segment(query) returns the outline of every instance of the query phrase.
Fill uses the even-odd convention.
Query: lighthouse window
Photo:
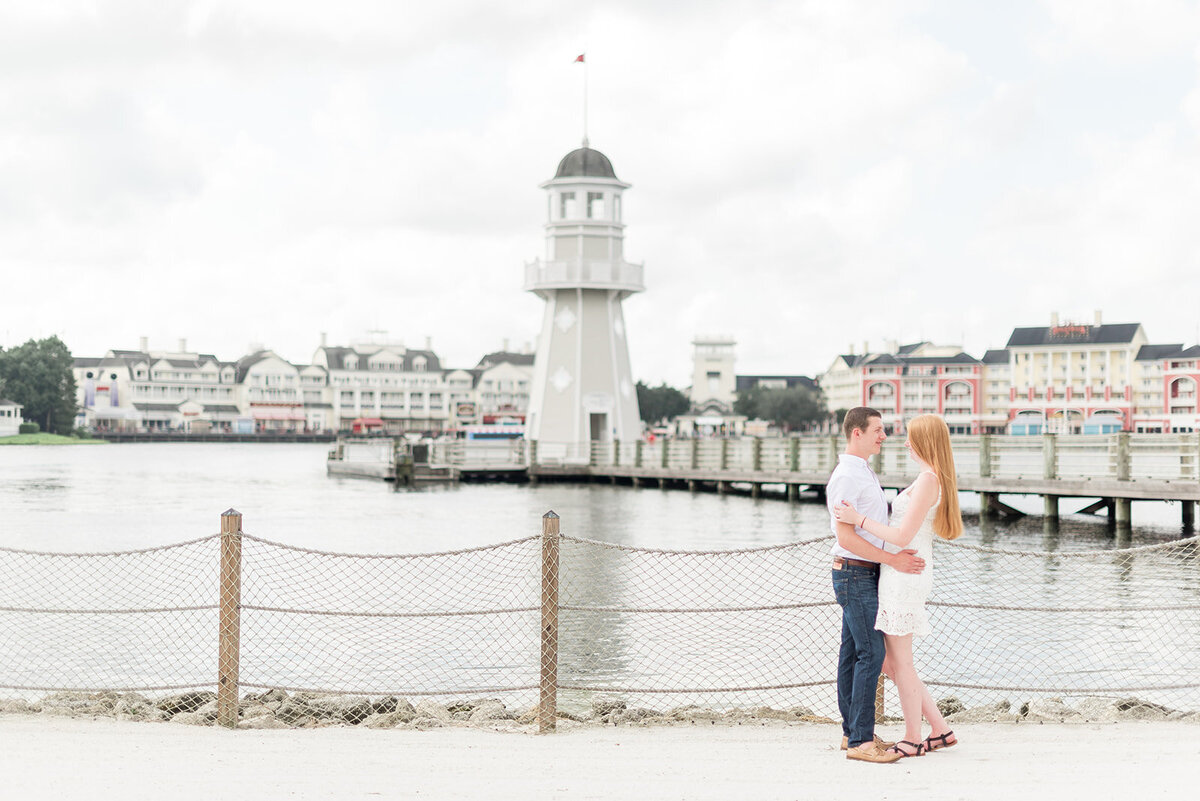
[[[576,217],[576,200],[574,192],[565,192],[560,194],[560,218],[565,219],[570,219]]]
[[[587,217],[590,219],[602,219],[604,216],[604,194],[600,192],[587,192]]]

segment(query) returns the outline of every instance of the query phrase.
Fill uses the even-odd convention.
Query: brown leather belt
[[[879,563],[863,560],[841,557],[835,557],[833,562],[834,569],[842,569],[847,565],[879,569]]]

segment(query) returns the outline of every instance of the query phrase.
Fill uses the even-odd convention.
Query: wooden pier
[[[1106,435],[952,436],[960,490],[979,493],[983,514],[1022,514],[1000,500],[1000,495],[1041,495],[1046,517],[1057,518],[1067,499],[1077,501],[1076,507],[1064,511],[1094,513],[1106,508],[1117,527],[1129,527],[1133,501],[1178,501],[1185,530],[1194,529],[1196,501],[1200,501],[1200,434],[1117,434]],[[819,437],[661,440],[657,442],[595,442],[576,447],[533,442],[504,451],[474,452],[473,443],[455,443],[457,450],[444,458],[467,465],[478,475],[505,470],[510,479],[604,480],[635,485],[675,485],[726,492],[736,484],[757,497],[765,486],[781,486],[789,499],[797,500],[802,492],[822,493],[845,443],[841,436]],[[871,464],[884,487],[900,489],[916,478],[900,436],[889,439]]]

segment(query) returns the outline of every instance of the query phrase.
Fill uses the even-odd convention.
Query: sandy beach
[[[424,731],[348,728],[236,731],[205,727],[30,715],[0,715],[0,773],[4,778],[4,797],[24,801],[75,799],[349,799],[406,798],[453,799],[755,799],[1032,799],[1173,798],[1195,783],[1195,766],[1200,763],[1200,724],[1181,722],[1126,722],[1107,724],[964,724],[957,727],[961,746],[887,766],[848,762],[836,748],[840,729],[827,724],[645,727],[578,727],[547,736],[463,728]]]

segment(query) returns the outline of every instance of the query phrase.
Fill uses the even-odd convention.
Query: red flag
[[[575,62],[585,62],[585,54],[580,54],[575,60]]]

